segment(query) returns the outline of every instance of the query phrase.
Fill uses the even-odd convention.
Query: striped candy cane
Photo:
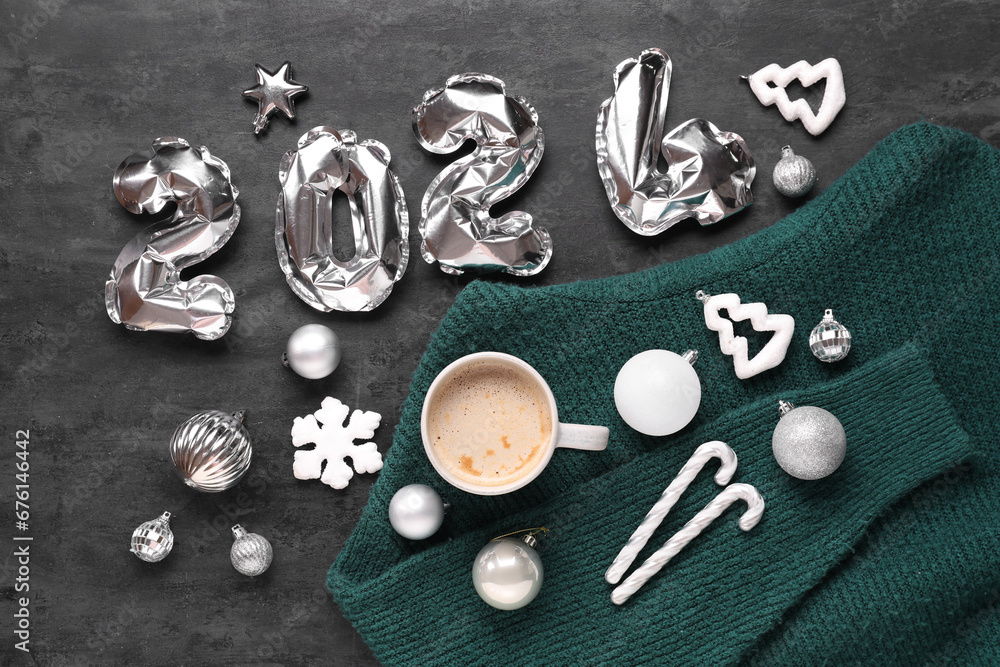
[[[737,457],[734,451],[726,444],[720,441],[712,441],[700,445],[695,452],[662,494],[635,531],[606,572],[605,579],[609,584],[617,584],[680,497],[710,460],[717,457],[722,465],[715,476],[716,483],[721,487],[729,483],[737,468]]]
[[[716,496],[709,504],[689,521],[640,567],[612,592],[611,597],[613,604],[622,605],[640,588],[715,519],[721,515],[730,505],[740,499],[747,503],[748,508],[740,518],[739,525],[742,530],[749,531],[760,521],[764,508],[764,501],[761,495],[753,486],[737,483],[727,487]]]

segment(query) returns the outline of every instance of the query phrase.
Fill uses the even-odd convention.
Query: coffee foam
[[[456,372],[437,387],[428,416],[428,434],[431,446],[439,462],[454,476],[468,483],[479,486],[499,486],[517,481],[532,471],[543,457],[552,434],[552,418],[547,395],[536,379],[517,367],[497,360],[484,360],[474,362]]]

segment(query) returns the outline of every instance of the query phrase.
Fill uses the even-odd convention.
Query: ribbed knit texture
[[[918,123],[891,135],[818,198],[764,232],[711,253],[626,276],[539,289],[475,280],[459,295],[419,364],[389,455],[357,527],[329,572],[327,586],[380,660],[387,664],[602,664],[680,663],[839,664],[996,664],[1000,659],[1000,496],[997,325],[1000,318],[1000,157],[992,148],[961,132]],[[467,495],[439,480],[423,453],[418,423],[424,394],[436,374],[455,358],[480,349],[510,352],[533,364],[552,385],[563,421],[609,425],[610,447],[601,453],[558,450],[544,474],[523,490],[497,498]],[[613,606],[603,573],[633,530],[698,444],[713,439],[725,440],[740,456],[736,480],[757,486],[768,504],[761,524],[746,534],[735,525],[743,506],[733,506],[622,607]],[[616,372],[630,356],[650,348],[697,349],[704,397],[697,417],[682,433],[663,438],[643,437],[626,426],[615,411],[612,392]],[[798,327],[782,366],[741,382],[703,320],[694,291],[733,292],[795,318]],[[842,421],[848,436],[848,458],[833,476],[813,483],[792,479],[778,468],[769,449],[779,398],[828,408]],[[551,529],[537,547],[546,567],[543,591],[526,609],[497,611],[480,601],[471,584],[472,558],[492,536],[539,524]],[[397,537],[387,521],[387,504],[398,487],[417,482],[433,485],[453,506],[440,533],[421,544]],[[823,365],[810,354],[806,337],[828,307],[854,334],[855,347],[844,363]],[[714,464],[700,474],[640,555],[644,559],[715,495]],[[752,349],[765,341],[751,332]]]

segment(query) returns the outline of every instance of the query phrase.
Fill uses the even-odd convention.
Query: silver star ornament
[[[259,133],[267,126],[269,118],[276,110],[280,110],[290,119],[295,118],[294,107],[292,99],[296,96],[304,93],[309,89],[291,79],[290,63],[286,61],[274,74],[270,73],[259,64],[255,64],[258,83],[253,87],[243,92],[243,96],[256,99],[258,103],[258,112],[253,121],[255,135]]]

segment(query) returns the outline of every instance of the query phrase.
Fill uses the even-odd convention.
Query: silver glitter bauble
[[[832,310],[827,309],[822,320],[812,331],[809,337],[810,348],[815,357],[821,361],[830,363],[842,360],[848,355],[852,344],[852,337],[850,331],[840,323],[834,319]]]
[[[162,560],[171,552],[174,541],[174,536],[169,525],[171,514],[165,511],[161,516],[142,524],[133,532],[131,540],[131,552],[143,561],[150,562],[157,562]]]
[[[482,548],[474,561],[472,575],[475,588],[480,597],[493,607],[503,610],[514,610],[525,606],[535,598],[540,590],[543,582],[543,568],[541,560],[534,548],[536,541],[530,534],[521,538],[505,537],[492,541]]]
[[[196,414],[177,427],[170,441],[170,457],[177,473],[188,486],[203,492],[219,492],[235,486],[247,471],[251,462],[252,448],[249,436],[242,422],[244,415],[242,411],[231,415],[223,412],[213,410]]]
[[[320,324],[309,324],[298,328],[289,338],[282,362],[301,376],[308,379],[319,379],[329,376],[338,366],[341,359],[341,346],[338,336],[329,328]]]
[[[789,145],[782,148],[782,158],[776,163],[773,173],[773,181],[776,188],[783,195],[794,198],[803,196],[811,190],[816,180],[816,172],[812,163],[806,158],[795,154]]]
[[[786,401],[779,401],[780,418],[772,436],[772,447],[775,458],[780,467],[795,478],[806,480],[821,479],[833,473],[844,460],[846,452],[846,434],[839,420],[827,410],[813,406],[796,407]]]
[[[428,538],[440,528],[444,520],[446,505],[436,491],[430,487],[422,484],[412,484],[400,488],[392,498],[388,510],[389,520],[394,530],[402,536],[411,540],[420,540]]]
[[[231,560],[235,569],[246,576],[258,576],[267,570],[272,562],[273,552],[270,542],[260,535],[253,533],[248,533],[239,525],[235,525],[232,529],[235,540],[231,548]]]

